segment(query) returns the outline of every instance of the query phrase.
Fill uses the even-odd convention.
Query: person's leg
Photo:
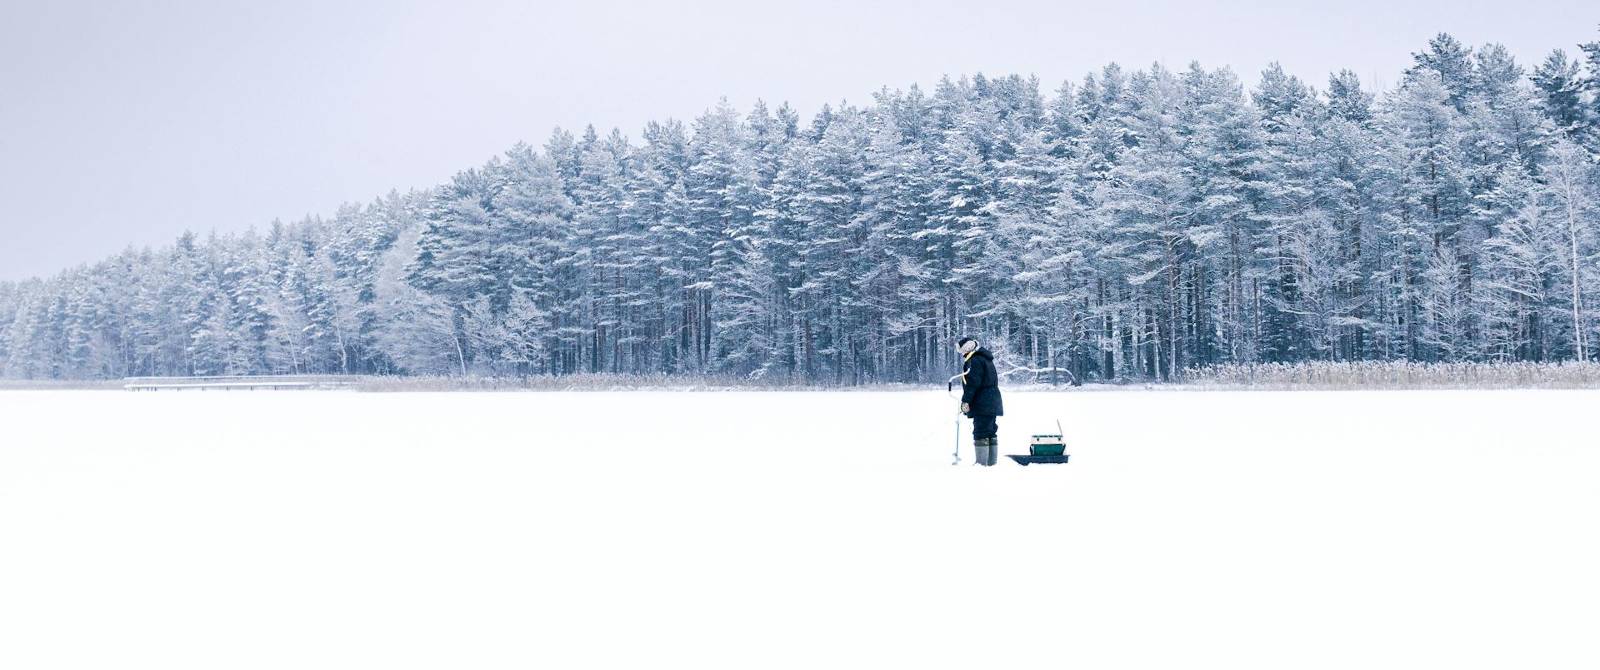
[[[998,455],[997,430],[998,432],[997,417],[989,416],[988,429],[989,437],[987,441],[989,448],[989,465],[995,465]]]
[[[981,416],[973,416],[973,465],[982,465],[989,455],[989,439],[980,437],[984,431],[984,423]]]
[[[973,417],[974,427],[974,438],[990,438],[996,436],[997,430],[996,417],[991,415],[976,415]]]
[[[995,443],[996,426],[995,417],[991,415],[979,415],[974,417],[974,430],[975,442],[983,445],[983,450],[980,454],[979,462],[984,465],[994,465],[997,457],[997,449]]]
[[[984,417],[980,415],[971,415],[973,425],[974,465],[983,465],[989,457],[989,449],[985,432],[987,430],[984,421]]]

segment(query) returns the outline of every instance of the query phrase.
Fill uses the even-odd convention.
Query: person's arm
[[[983,386],[985,378],[984,367],[979,360],[977,363],[968,365],[968,371],[967,376],[964,381],[962,399],[961,401],[964,406],[970,404],[973,400],[978,390]]]

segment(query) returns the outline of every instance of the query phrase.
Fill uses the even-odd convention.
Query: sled
[[[1029,453],[1025,455],[1007,455],[1020,465],[1025,466],[1035,463],[1067,463],[1070,456],[1067,452],[1063,436],[1058,420],[1058,433],[1052,434],[1033,434],[1030,442]]]
[[[1071,454],[1033,455],[1013,454],[1007,456],[1020,465],[1025,466],[1036,463],[1055,464],[1067,464]]]

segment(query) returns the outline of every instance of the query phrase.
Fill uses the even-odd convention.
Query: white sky
[[[725,96],[743,111],[756,99],[791,102],[806,117],[827,101],[865,102],[878,87],[929,86],[943,74],[1037,74],[1047,91],[1106,63],[1232,66],[1248,84],[1271,60],[1320,87],[1332,71],[1350,67],[1368,83],[1391,84],[1430,36],[1444,30],[1471,45],[1500,41],[1529,68],[1552,49],[1600,39],[1600,6],[1575,1],[1463,2],[1229,2],[924,2],[657,3],[589,2],[32,2],[0,0],[0,227],[0,280],[47,274],[134,246],[165,245],[186,229],[232,231],[312,214],[331,214],[342,201],[367,201],[394,188],[427,187],[524,139],[541,146],[554,126],[616,128],[635,138],[648,119],[690,118]]]

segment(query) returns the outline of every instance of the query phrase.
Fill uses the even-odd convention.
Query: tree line
[[[1322,361],[1584,361],[1600,355],[1595,307],[1600,294],[1600,42],[1581,45],[1578,59],[1557,49],[1529,72],[1496,43],[1471,49],[1443,33],[1429,42],[1392,91],[1370,91],[1348,70],[1317,88],[1271,65],[1250,90],[1229,69],[1105,68],[1044,94],[1037,79],[1018,76],[944,78],[932,89],[879,90],[868,105],[830,104],[806,121],[787,105],[738,111],[724,102],[690,122],[650,122],[639,137],[558,130],[540,148],[522,144],[431,189],[389,195],[333,214],[236,234],[183,235],[170,248],[133,250],[44,279],[0,283],[0,375],[25,379],[270,373],[479,374],[657,373],[772,378],[831,384],[940,380],[954,367],[953,340],[971,334],[997,350],[1003,373],[1064,371],[1084,380],[1173,379],[1196,367],[1236,363]]]

